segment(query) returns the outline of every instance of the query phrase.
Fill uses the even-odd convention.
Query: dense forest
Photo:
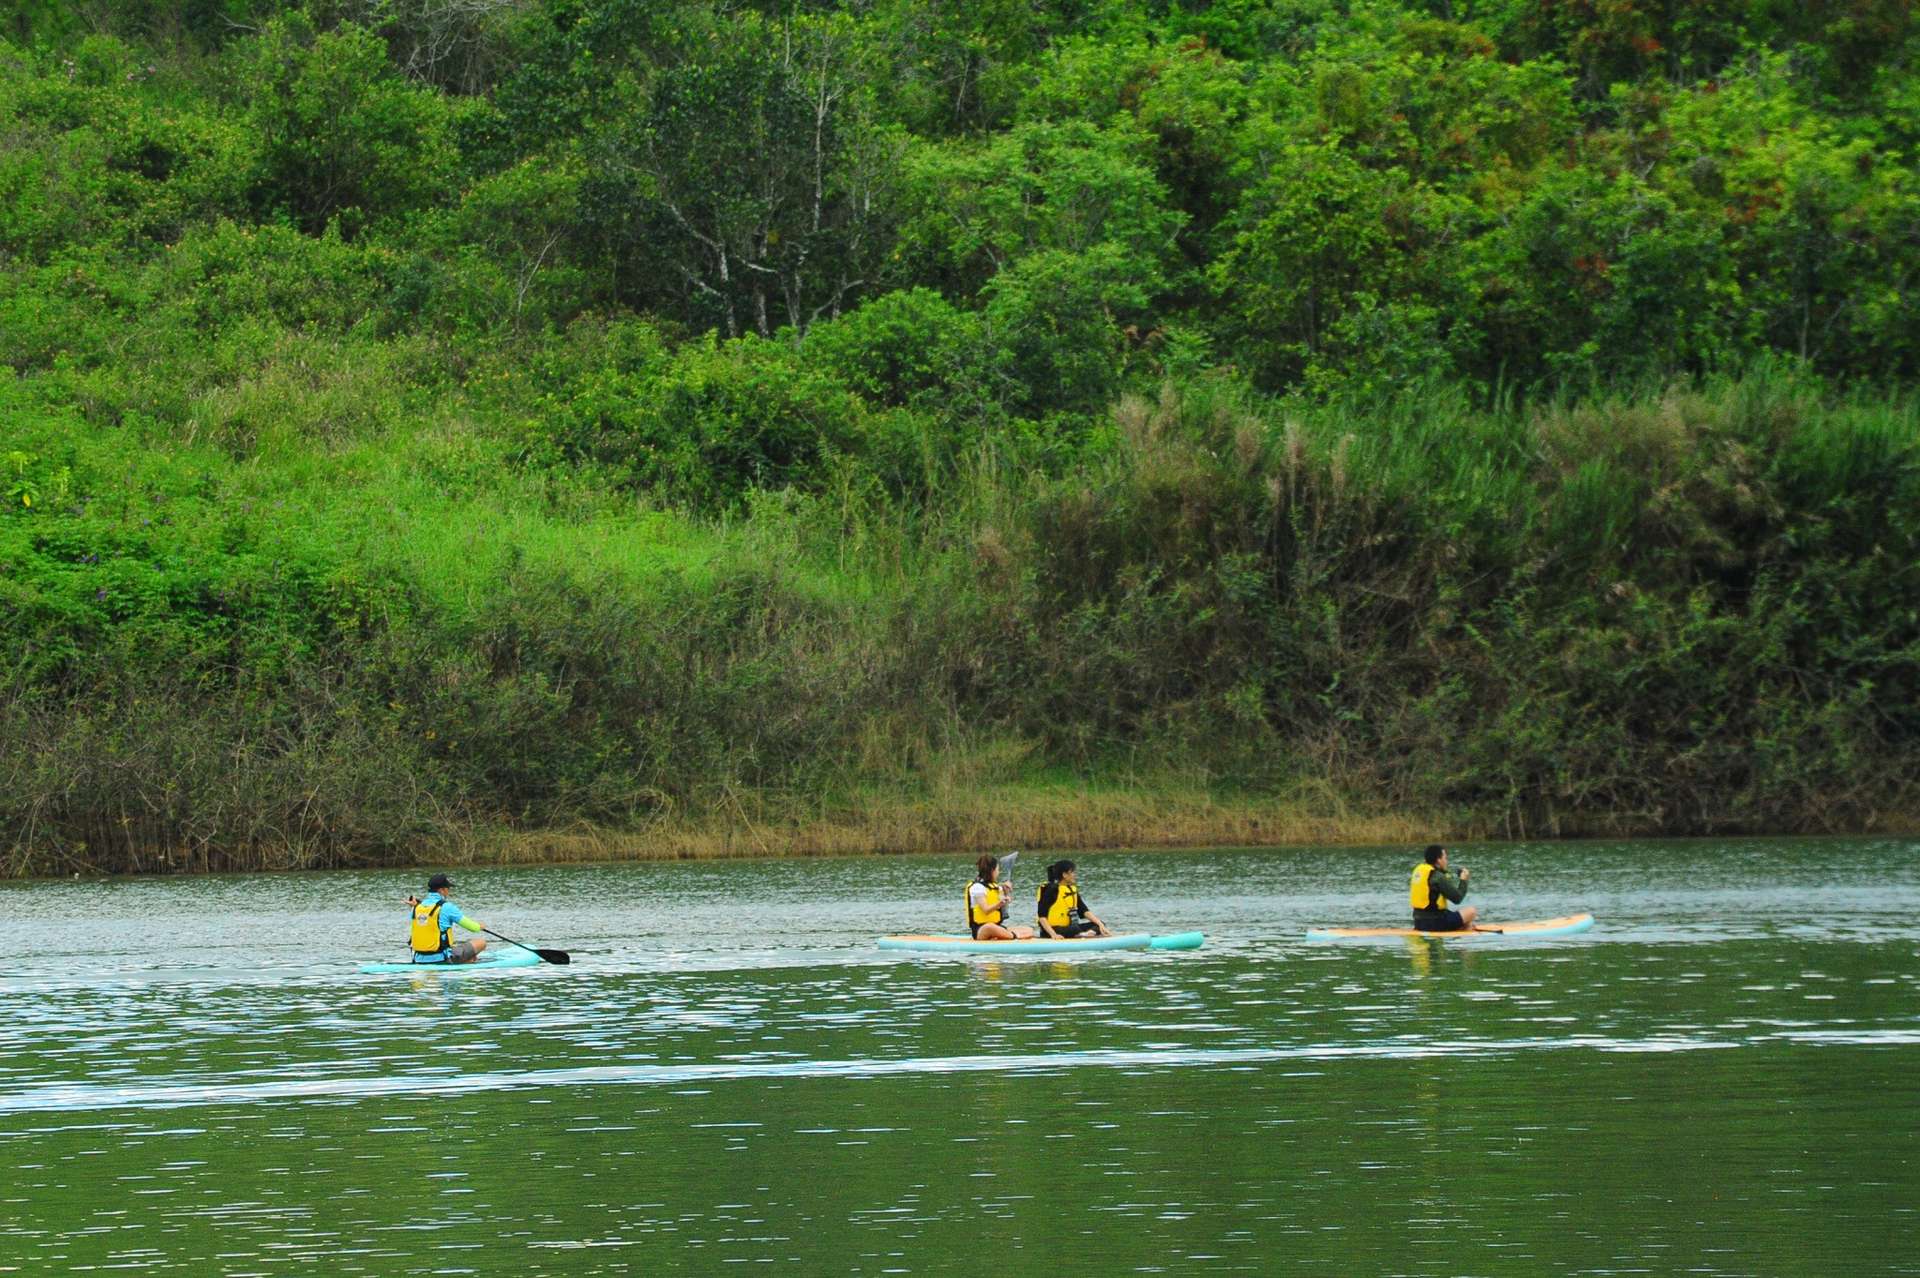
[[[1912,828],[1920,803],[1920,31],[1907,0],[1008,0],[761,4],[627,0],[15,0],[0,8],[0,873],[316,866],[549,853],[1287,837],[1288,831],[1501,836]]]

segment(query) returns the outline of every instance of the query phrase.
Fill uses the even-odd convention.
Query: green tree
[[[952,3],[947,0],[877,0],[871,22],[887,55],[885,108],[891,118],[921,133],[938,136],[981,132],[1003,126],[1012,111],[1026,74],[1026,64],[1045,47],[1049,37],[1072,28],[1079,6],[1072,0],[976,0],[970,3]]]
[[[540,21],[529,6],[518,0],[313,0],[312,8],[330,12],[337,21],[354,23],[378,34],[387,42],[391,62],[407,77],[457,94],[485,93],[512,65],[514,55],[530,26]]]
[[[907,216],[900,247],[907,271],[957,294],[974,294],[998,273],[1027,254],[1050,250],[1077,256],[1106,245],[1128,260],[1139,282],[1150,289],[1162,286],[1181,220],[1151,167],[1150,139],[1128,125],[1104,129],[1081,121],[1024,123],[984,143],[945,143],[919,146],[909,157]]]
[[[766,337],[784,325],[800,333],[822,316],[834,314],[873,282],[889,242],[891,141],[865,118],[852,29],[843,20],[802,18],[778,27],[748,16],[723,24],[658,75],[640,128],[612,137],[609,167],[589,197],[607,225],[616,253],[642,255],[649,271],[660,258],[679,286],[680,306],[687,318],[733,337],[749,331]]]
[[[384,45],[374,34],[350,24],[320,34],[298,15],[275,19],[231,55],[237,76],[233,91],[260,140],[263,160],[254,200],[263,213],[282,211],[308,233],[318,233],[337,217],[350,235],[367,224],[445,200],[455,166],[448,106],[434,91],[408,84],[393,68]]]
[[[1471,211],[1460,198],[1440,194],[1399,170],[1373,171],[1337,144],[1283,143],[1267,177],[1248,193],[1229,224],[1233,239],[1209,269],[1220,325],[1258,383],[1273,388],[1291,383],[1318,362],[1341,359],[1340,337],[1366,331],[1346,323],[1357,305],[1377,314],[1381,306],[1414,305],[1416,315],[1458,314],[1466,302],[1458,249],[1473,227]]]
[[[1164,199],[1184,215],[1180,238],[1192,265],[1203,259],[1210,231],[1231,205],[1235,140],[1249,103],[1246,65],[1229,59],[1194,36],[1170,45],[1140,36],[1130,39],[1082,37],[1055,45],[1020,102],[1023,118],[1058,122],[1077,119],[1096,126],[1111,126],[1116,118],[1131,119],[1146,147],[1130,146],[1128,157],[1147,161],[1166,193]]]
[[[1486,345],[1480,357],[1482,374],[1527,382],[1543,377],[1582,379],[1656,376],[1713,366],[1738,349],[1726,321],[1736,295],[1731,262],[1715,223],[1679,205],[1665,193],[1628,173],[1613,177],[1585,168],[1555,172],[1542,179],[1479,249]]]
[[[1681,96],[1659,117],[1660,146],[1645,153],[1654,161],[1650,178],[1692,215],[1719,224],[1738,295],[1726,307],[1731,329],[1750,349],[1768,348],[1792,353],[1830,370],[1908,376],[1917,368],[1916,323],[1920,315],[1913,285],[1920,280],[1920,190],[1910,167],[1891,162],[1876,130],[1847,129],[1809,104],[1806,81],[1785,58],[1766,58],[1718,83]]]
[[[432,250],[431,281],[417,281],[422,295],[410,300],[415,312],[429,308],[443,327],[470,326],[485,331],[507,326],[517,331],[561,325],[598,300],[587,273],[593,247],[582,240],[580,208],[584,169],[577,156],[563,149],[557,154],[534,155],[507,169],[480,177],[463,192],[458,206],[435,214],[418,232],[418,240]]]
[[[1124,383],[1128,354],[1151,315],[1152,281],[1139,275],[1136,262],[1119,245],[1107,241],[1079,253],[1050,249],[1026,255],[995,276],[984,288],[983,337],[1000,371],[1008,405],[1015,411],[1039,417],[1054,413],[1094,414],[1103,409]]]

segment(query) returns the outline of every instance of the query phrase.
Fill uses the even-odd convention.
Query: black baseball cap
[[[427,890],[432,891],[451,889],[455,886],[449,876],[444,873],[435,873],[427,882]]]

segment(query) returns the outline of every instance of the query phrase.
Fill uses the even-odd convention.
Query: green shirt
[[[1453,873],[1436,868],[1430,873],[1428,880],[1434,896],[1456,904],[1464,900],[1467,893],[1467,885]],[[1433,908],[1439,909],[1447,908],[1436,900]]]

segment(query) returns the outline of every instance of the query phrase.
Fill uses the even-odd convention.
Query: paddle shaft
[[[1012,920],[1012,891],[1011,872],[1020,855],[1019,851],[1015,849],[996,860],[999,871],[997,879],[1003,890],[1006,905],[1003,923],[1011,932],[1015,929]],[[1018,936],[1017,930],[1013,935]]]
[[[494,937],[535,954],[545,962],[556,965],[566,965],[570,963],[570,955],[565,950],[536,948],[505,936],[489,928],[482,928],[481,930]]]

